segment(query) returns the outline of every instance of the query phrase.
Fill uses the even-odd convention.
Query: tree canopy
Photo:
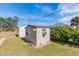
[[[5,30],[13,30],[17,28],[18,21],[18,17],[16,16],[13,18],[10,17],[6,18],[0,17],[0,28],[3,28]]]
[[[71,26],[75,26],[78,27],[79,25],[79,16],[76,16],[72,18],[71,21]]]

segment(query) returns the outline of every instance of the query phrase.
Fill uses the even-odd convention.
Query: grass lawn
[[[43,56],[41,55],[47,56],[52,55],[57,56],[59,56],[62,55],[60,56],[64,55],[68,56],[68,55],[72,56],[70,55],[79,55],[79,48],[77,47],[68,47],[70,46],[66,44],[64,45],[57,43],[54,42],[50,44],[40,48],[36,49],[32,47],[27,45],[27,43],[26,43],[17,37],[15,36],[15,32],[2,32],[1,34],[0,32],[0,37],[5,37],[6,39],[2,46],[0,46],[0,55],[16,55],[20,56],[21,55],[26,56],[24,55],[28,56],[26,55],[34,56],[39,55]]]

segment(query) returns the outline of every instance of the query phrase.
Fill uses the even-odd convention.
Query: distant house
[[[29,41],[30,43],[37,47],[39,47],[46,44],[50,43],[50,28],[47,26],[39,26],[29,25],[25,28],[26,30],[25,40]]]
[[[58,24],[50,25],[50,28],[57,27],[62,27],[69,26],[62,23],[56,23]]]

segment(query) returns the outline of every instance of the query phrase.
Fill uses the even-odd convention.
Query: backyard
[[[14,31],[12,32],[8,31],[10,32],[2,32],[0,33],[0,37],[2,37],[6,38],[5,42],[3,42],[3,43],[0,47],[0,55],[4,55],[4,56],[8,55],[12,55],[15,56],[13,55],[17,56],[15,55],[21,56],[19,55],[24,56],[29,56],[27,55],[32,56],[39,56],[37,55],[44,56],[42,55],[46,56],[51,55],[49,56],[53,55],[56,56],[67,55],[65,56],[69,55],[70,56],[75,55],[79,55],[79,50],[78,46],[72,45],[73,46],[69,46],[69,44],[64,44],[56,42],[53,42],[50,44],[40,48],[37,48],[37,49],[30,46],[22,40],[19,38],[15,36],[16,31],[15,33]]]

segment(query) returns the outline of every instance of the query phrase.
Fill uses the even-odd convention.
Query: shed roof
[[[34,28],[49,28],[49,26],[39,26],[33,25],[29,25],[26,27],[30,26]]]

